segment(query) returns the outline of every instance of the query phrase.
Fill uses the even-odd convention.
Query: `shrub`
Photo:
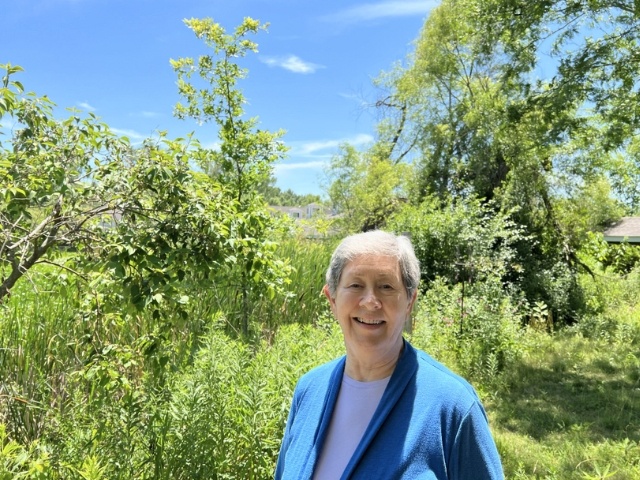
[[[393,231],[409,234],[421,266],[423,287],[427,287],[437,278],[441,278],[452,284],[463,281],[472,282],[482,281],[489,276],[497,274],[501,276],[514,276],[520,268],[515,261],[515,252],[511,245],[523,238],[521,231],[509,218],[509,214],[496,213],[489,204],[474,200],[455,203],[443,207],[434,199],[428,199],[418,206],[407,206],[390,220],[389,226]]]
[[[495,276],[483,282],[474,284],[463,290],[463,284],[451,286],[441,279],[437,279],[416,305],[412,338],[416,345],[423,349],[464,376],[477,381],[488,384],[499,379],[500,375],[517,361],[521,357],[523,332],[521,325],[523,308],[518,296],[504,289],[499,279]]]
[[[230,338],[218,330],[211,329],[204,338],[204,348],[200,351],[192,368],[187,372],[179,375],[173,388],[170,405],[171,419],[166,439],[163,478],[180,479],[203,478],[238,478],[255,479],[272,477],[295,383],[302,374],[314,366],[340,354],[343,349],[341,337],[334,326],[324,329],[291,325],[279,329],[271,344],[264,342],[254,351],[246,345]]]

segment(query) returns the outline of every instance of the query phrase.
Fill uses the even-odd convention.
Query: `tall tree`
[[[227,187],[229,205],[233,210],[231,226],[232,239],[230,256],[238,261],[227,281],[236,284],[241,294],[240,325],[243,332],[248,332],[252,298],[261,296],[264,290],[272,296],[285,280],[289,268],[275,256],[275,245],[272,236],[277,224],[259,193],[259,188],[271,176],[273,163],[284,155],[286,148],[280,140],[283,131],[274,133],[257,129],[257,118],[243,118],[245,98],[236,83],[248,74],[237,62],[248,53],[257,51],[257,44],[247,37],[266,27],[256,20],[247,18],[230,34],[219,24],[209,18],[185,20],[185,24],[214,52],[202,55],[196,60],[189,57],[170,61],[178,77],[178,89],[185,102],[176,104],[175,113],[180,119],[190,117],[201,123],[213,122],[218,126],[219,149],[200,149],[196,156],[200,166],[218,182]],[[199,78],[193,78],[195,72]]]
[[[342,152],[333,157],[326,171],[328,196],[333,206],[340,214],[338,222],[340,229],[346,232],[364,231],[384,227],[389,216],[406,197],[407,185],[410,175],[410,166],[405,163],[395,163],[388,157],[389,145],[382,143],[377,143],[364,152],[360,152],[348,144],[342,145]]]
[[[17,66],[1,65],[5,71],[0,92],[0,118],[9,117],[16,124],[11,136],[0,144],[0,302],[16,284],[36,263],[55,262],[58,245],[76,246],[94,241],[92,227],[97,219],[107,217],[120,207],[116,197],[104,195],[96,181],[112,164],[118,162],[127,147],[92,116],[82,119],[74,115],[63,121],[56,121],[52,114],[53,103],[48,98],[24,93],[22,84],[11,77],[23,69]]]
[[[577,223],[562,224],[568,217],[556,211],[556,203],[585,191],[605,176],[615,188],[626,184],[627,191],[635,168],[629,164],[628,146],[637,127],[636,98],[637,24],[631,3],[605,1],[589,2],[550,2],[445,0],[430,14],[416,43],[416,52],[409,67],[391,76],[389,104],[398,105],[403,112],[396,124],[407,145],[414,145],[418,181],[412,197],[415,202],[434,194],[445,204],[451,199],[482,198],[505,212],[517,208],[513,216],[531,240],[519,245],[520,256],[534,277],[560,263],[571,271],[579,262],[574,252],[582,240],[579,234],[568,230]],[[541,54],[548,46],[552,61],[545,65],[556,73],[548,78],[535,78]],[[549,288],[529,279],[530,296],[548,297]],[[394,129],[387,130],[396,138]],[[611,214],[617,209],[604,209]]]
[[[506,60],[501,67],[502,81],[516,84],[524,97],[519,112],[538,110],[550,133],[562,141],[576,142],[576,147],[568,156],[566,149],[557,159],[551,158],[553,165],[585,174],[604,173],[611,177],[634,170],[634,149],[631,145],[640,127],[638,74],[640,65],[640,25],[637,2],[629,0],[610,0],[582,1],[560,0],[531,3],[517,0],[493,0],[486,2],[476,2],[476,14],[472,20],[475,26],[485,32],[483,50],[495,50],[497,44],[503,52]],[[614,191],[624,199],[629,192],[625,191],[624,182],[613,181]],[[547,70],[548,78],[535,78],[534,73],[539,70]],[[565,115],[566,105],[573,105],[576,110],[574,115]]]
[[[123,316],[129,306],[138,309],[150,309],[157,317],[163,312],[180,310],[181,302],[187,301],[179,286],[187,271],[203,280],[208,280],[227,260],[231,211],[224,196],[224,187],[192,171],[189,162],[189,145],[181,141],[170,141],[163,136],[159,142],[148,141],[142,148],[133,149],[125,139],[119,138],[93,116],[84,119],[75,115],[60,121],[53,117],[53,104],[47,98],[23,93],[22,85],[10,77],[22,69],[7,65],[0,96],[0,116],[11,117],[15,123],[11,137],[0,145],[0,300],[7,295],[15,284],[38,263],[49,263],[89,281],[94,274],[104,283],[117,284],[118,297],[113,303]],[[64,255],[63,247],[77,251],[79,255]]]

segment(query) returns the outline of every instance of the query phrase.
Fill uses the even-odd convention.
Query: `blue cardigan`
[[[489,429],[485,411],[471,385],[425,353],[414,348],[405,340],[405,347],[374,415],[341,478],[345,479],[452,479],[491,480],[504,478],[500,459]],[[300,480],[311,479],[325,439],[342,380],[346,358],[345,356],[316,368],[301,377],[295,390],[275,473],[276,480]]]

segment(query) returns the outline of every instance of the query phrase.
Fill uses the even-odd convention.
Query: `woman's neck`
[[[347,355],[345,367],[345,374],[355,380],[365,382],[379,380],[390,376],[393,372],[404,347],[404,341],[402,341],[399,346],[391,351],[382,353],[375,351],[370,352],[366,351],[347,351]]]

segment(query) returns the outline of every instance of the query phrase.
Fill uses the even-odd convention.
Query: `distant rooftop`
[[[604,240],[610,243],[620,243],[626,240],[629,243],[635,243],[640,244],[640,217],[623,217],[620,221],[611,226],[611,227],[604,231]]]

